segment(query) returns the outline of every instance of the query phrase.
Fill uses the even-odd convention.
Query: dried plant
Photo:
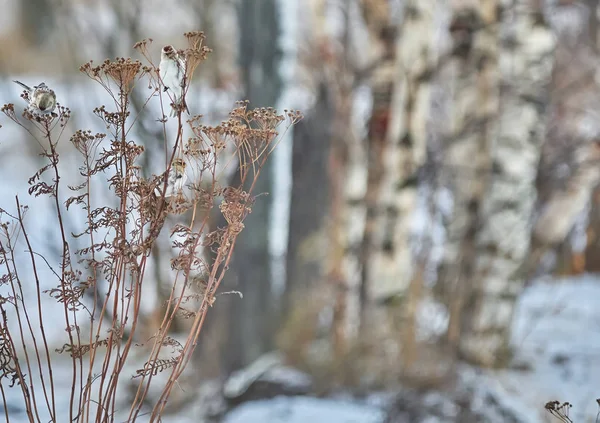
[[[144,178],[140,163],[145,148],[130,137],[131,130],[138,120],[131,118],[130,94],[141,81],[152,89],[140,113],[150,113],[146,106],[152,101],[163,101],[161,83],[147,46],[153,40],[145,40],[133,46],[148,60],[148,65],[126,58],[105,61],[99,65],[88,62],[79,69],[109,93],[114,104],[99,106],[92,111],[106,126],[106,134],[79,129],[70,136],[70,141],[80,155],[81,184],[65,189],[61,181],[62,164],[56,146],[66,141],[65,130],[71,111],[59,104],[54,115],[39,117],[26,112],[19,117],[13,104],[6,104],[1,111],[39,143],[47,163],[29,179],[29,195],[51,197],[60,234],[60,269],[52,266],[53,259],[38,255],[29,235],[26,216],[28,208],[16,197],[16,215],[0,209],[0,285],[5,288],[0,296],[0,389],[5,405],[6,419],[10,422],[5,393],[8,388],[21,391],[29,421],[66,421],[65,411],[58,407],[56,394],[57,378],[52,366],[57,354],[69,355],[72,387],[69,402],[68,417],[71,422],[114,421],[118,406],[117,393],[123,381],[124,370],[134,348],[148,348],[150,352],[142,367],[125,376],[138,383],[126,420],[132,422],[144,414],[152,422],[159,421],[175,385],[185,369],[196,346],[209,307],[215,304],[218,289],[228,267],[236,241],[255,200],[253,188],[263,166],[279,140],[281,127],[294,124],[302,117],[298,112],[288,111],[281,115],[271,108],[249,109],[247,101],[238,103],[226,121],[216,126],[203,125],[199,115],[182,122],[181,109],[177,114],[178,130],[174,141],[165,139],[165,170],[162,174]],[[172,285],[160,327],[149,340],[139,339],[142,315],[141,304],[151,276],[147,271],[158,236],[168,230],[176,257],[171,261]],[[48,321],[44,297],[49,297],[63,306],[60,318],[68,336],[68,342],[52,352],[44,328]],[[185,94],[195,71],[209,52],[201,32],[185,33],[189,46],[179,52],[187,59]],[[15,245],[23,242],[27,245],[26,256],[33,271],[37,297],[24,297],[22,272],[14,257],[21,253]],[[164,198],[171,166],[177,159],[189,177],[184,194]],[[168,335],[177,315],[191,322],[187,339],[182,343]],[[107,181],[115,201],[113,206],[97,206],[93,201],[95,190]],[[160,372],[165,376],[159,397],[147,410],[149,386]],[[232,186],[221,178],[224,165],[239,167],[240,185]],[[86,218],[79,233],[68,233],[64,223],[78,213],[82,209]],[[50,268],[56,280],[55,287],[45,290],[38,270],[42,265]],[[227,223],[224,227],[209,230],[208,219],[212,209],[219,210]],[[168,214],[181,214],[188,221],[166,228]],[[86,244],[75,250],[70,249],[74,239]],[[38,332],[33,323],[33,312],[41,324]],[[183,133],[186,128],[193,135],[185,141]],[[53,324],[59,324],[59,317],[51,316]],[[157,121],[166,125],[164,113]],[[236,151],[233,158],[227,156],[227,151]],[[86,299],[85,293],[90,293],[94,301]]]
[[[567,423],[573,423],[573,420],[569,417],[570,409],[574,406],[568,402],[561,402],[556,400],[547,402],[544,407],[546,411],[556,418],[562,422]],[[599,410],[596,415],[595,422],[596,423],[600,420],[600,398],[596,398],[596,402],[599,407]]]
[[[558,401],[550,401],[545,404],[545,409],[552,415],[557,418],[561,421],[567,423],[571,423],[574,421],[569,418],[569,412],[573,405],[568,402],[561,403]]]

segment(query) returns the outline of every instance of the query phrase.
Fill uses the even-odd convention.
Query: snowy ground
[[[372,406],[355,404],[347,402],[304,397],[287,398],[280,397],[272,399],[247,403],[235,409],[224,418],[223,423],[257,423],[261,422],[278,423],[303,423],[307,422],[316,423],[380,423],[384,421],[385,416],[382,410]]]
[[[472,396],[471,407],[488,422],[504,423],[510,421],[537,423],[557,421],[544,410],[545,403],[552,400],[567,401],[573,404],[570,414],[572,421],[581,423],[595,422],[598,409],[596,399],[600,396],[600,341],[600,277],[596,275],[586,275],[579,277],[553,280],[549,279],[541,280],[527,289],[519,300],[513,327],[513,342],[515,349],[515,361],[511,369],[496,371],[484,371],[463,366],[459,380],[462,387],[456,389],[468,389]],[[351,404],[337,401],[302,398],[292,399],[277,398],[272,400],[247,403],[230,412],[225,421],[231,423],[326,422],[384,422],[383,407],[378,408],[376,404]],[[460,421],[452,417],[456,412],[444,396],[433,392],[424,396],[424,401],[442,405],[448,409],[446,419],[431,416],[426,422]]]
[[[497,371],[480,370],[463,366],[456,389],[469,393],[472,408],[483,421],[494,423],[516,422],[537,423],[557,421],[544,410],[544,404],[550,400],[567,401],[573,404],[570,415],[574,423],[595,422],[598,409],[595,399],[600,397],[600,336],[600,276],[586,275],[576,278],[540,281],[527,289],[520,299],[513,327],[513,342],[516,349],[514,363],[510,369]],[[340,423],[377,423],[385,421],[385,413],[392,397],[373,394],[368,400],[359,402],[349,397],[326,399],[306,397],[277,397],[273,399],[247,402],[235,408],[226,415],[223,421],[227,423],[277,423],[281,422]],[[431,392],[421,395],[424,406],[439,413],[443,407],[445,417],[433,416],[417,421],[438,422],[461,422],[450,393]],[[182,409],[179,414],[166,416],[162,421],[177,423],[196,422],[206,408],[206,404],[199,400]],[[6,389],[12,423],[27,422],[17,389]],[[57,391],[61,409],[66,410],[68,402],[69,378],[57,378]],[[59,367],[54,374],[71,371],[64,360],[53,363]],[[401,423],[405,420],[393,420]]]
[[[600,334],[600,278],[596,275],[585,275],[577,278],[567,278],[537,283],[528,288],[520,299],[513,329],[513,343],[516,349],[515,362],[530,370],[508,370],[493,372],[486,375],[485,379],[499,393],[531,410],[531,421],[549,421],[543,408],[546,402],[555,400],[573,403],[570,415],[574,422],[595,422],[599,409],[595,399],[600,397]],[[533,420],[534,415],[540,416],[538,420]]]

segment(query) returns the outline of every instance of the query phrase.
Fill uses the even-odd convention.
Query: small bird
[[[181,107],[189,114],[189,110],[184,98],[185,72],[185,62],[179,55],[172,45],[164,46],[161,52],[161,60],[159,66],[159,75],[164,87],[165,92],[169,91],[173,103],[173,107],[170,116],[174,118],[177,114],[177,109]]]
[[[56,106],[56,97],[55,92],[51,89],[43,82],[37,85],[32,88],[16,80],[12,82],[15,82],[27,91],[28,108],[32,114],[39,114],[44,115],[51,114],[54,110]]]
[[[187,177],[185,173],[186,164],[184,160],[180,158],[175,158],[172,163],[167,180],[167,185],[165,193],[165,199],[175,196],[181,193],[183,189],[185,182],[187,181]],[[158,187],[155,188],[155,194],[159,197],[161,196],[163,187],[164,179],[162,179]]]

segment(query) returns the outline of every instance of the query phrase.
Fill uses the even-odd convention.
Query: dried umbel
[[[252,199],[248,193],[239,188],[232,187],[228,187],[224,190],[223,199],[219,207],[231,230],[236,234],[242,231],[244,227],[242,222],[250,212],[253,199]]]
[[[98,148],[101,142],[106,138],[106,134],[99,133],[93,134],[88,130],[77,130],[71,138],[71,141],[74,146],[81,154],[86,156],[95,157]]]
[[[208,54],[213,50],[203,45],[206,36],[200,31],[186,32],[183,36],[187,37],[189,48],[182,51],[182,55],[185,59],[186,65],[186,76],[188,80],[191,80],[198,65],[207,58]]]
[[[148,49],[149,45],[151,45],[153,41],[153,39],[149,38],[148,39],[144,39],[134,44],[133,48],[138,50],[145,56],[145,58],[148,53]]]
[[[192,31],[184,33],[184,37],[186,37],[188,41],[189,47],[191,49],[199,51],[205,48],[209,49],[203,45],[205,40],[205,36],[204,32],[200,31]]]
[[[550,401],[545,404],[545,409],[552,415],[557,418],[561,421],[565,423],[573,423],[569,416],[569,412],[573,405],[568,402]]]
[[[117,58],[112,61],[107,59],[100,65],[94,66],[92,61],[85,64],[80,67],[80,71],[92,79],[100,83],[108,89],[107,85],[109,80],[115,83],[121,96],[130,94],[137,79],[141,77],[145,74],[151,71],[151,68],[144,66],[138,61],[133,61],[129,58]]]

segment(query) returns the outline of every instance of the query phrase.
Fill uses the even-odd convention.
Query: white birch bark
[[[457,347],[461,334],[461,317],[472,274],[472,264],[475,259],[475,235],[477,231],[480,206],[491,166],[490,157],[491,140],[494,134],[498,111],[499,93],[497,16],[498,0],[476,2],[453,2],[453,16],[450,30],[453,37],[453,58],[447,70],[452,101],[450,105],[451,115],[444,151],[443,178],[450,187],[453,197],[453,209],[447,225],[446,244],[440,270],[441,281],[449,309],[448,340],[451,346]]]
[[[334,283],[339,282],[334,318],[338,317],[339,327],[333,329],[338,332],[337,339],[346,352],[357,340],[361,318],[361,277],[363,270],[360,252],[365,227],[366,211],[364,199],[367,188],[367,163],[365,159],[367,155],[366,147],[358,132],[357,117],[354,112],[356,97],[356,74],[348,70],[352,51],[346,51],[344,59],[334,73],[330,74],[330,84],[335,88],[337,96],[337,127],[330,165],[340,165],[339,169],[333,171],[340,173],[339,178],[331,178],[340,182],[341,201],[338,208],[333,203],[331,227],[334,229],[331,233],[333,247],[330,252],[330,278]],[[349,39],[356,34],[355,28],[360,15],[355,3],[347,3],[345,11],[348,15],[346,23]],[[386,0],[371,0],[362,5],[367,7],[368,12],[376,12],[378,17],[389,17],[382,13],[388,5]],[[380,40],[370,37],[367,45],[374,48],[367,61],[373,61],[382,48]],[[388,20],[377,20],[374,25],[388,25]],[[346,49],[351,48],[351,43],[347,43]],[[335,204],[335,195],[331,196]],[[360,50],[361,46],[355,46]]]
[[[535,180],[543,141],[545,137],[549,85],[551,81],[555,38],[541,15],[532,10],[530,1],[520,0],[515,2],[503,1],[504,11],[501,17],[502,30],[500,36],[499,64],[502,86],[500,111],[492,147],[493,169],[491,183],[486,190],[480,211],[478,232],[476,239],[476,258],[471,282],[472,286],[462,318],[462,333],[460,337],[460,352],[463,357],[480,364],[490,366],[500,364],[508,357],[502,354],[508,344],[508,335],[516,298],[522,289],[524,282],[518,271],[528,254],[531,230],[530,223],[536,197]]]
[[[417,173],[425,161],[427,136],[426,125],[429,116],[431,76],[435,66],[436,55],[434,18],[436,9],[439,5],[437,0],[408,0],[405,4],[396,46],[395,63],[389,79],[393,90],[387,132],[384,137],[380,155],[380,169],[372,169],[381,174],[377,190],[376,210],[373,219],[373,230],[367,262],[366,281],[370,298],[377,301],[405,292],[412,277],[411,222],[416,205],[417,185]]]

